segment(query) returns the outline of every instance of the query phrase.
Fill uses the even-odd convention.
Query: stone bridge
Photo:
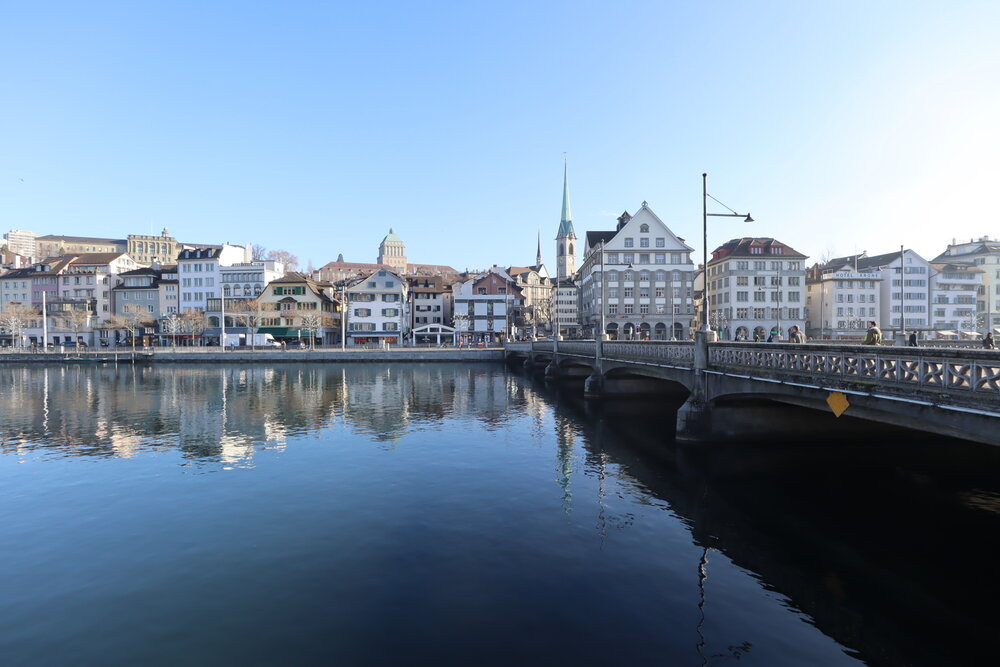
[[[774,407],[791,404],[830,413],[841,399],[846,399],[846,416],[995,445],[1000,444],[1000,352],[980,349],[909,348],[807,344],[664,341],[623,342],[561,341],[507,344],[506,355],[509,362],[522,362],[527,369],[544,370],[547,379],[584,379],[583,390],[588,399],[617,394],[671,391],[688,395],[677,416],[678,441],[696,441],[744,437],[754,429],[766,433],[785,419]]]

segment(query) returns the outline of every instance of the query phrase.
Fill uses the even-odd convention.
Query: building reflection
[[[414,424],[436,423],[452,413],[475,415],[485,429],[501,428],[510,417],[512,405],[531,402],[537,414],[545,401],[532,394],[529,400],[519,389],[520,384],[488,364],[457,367],[451,365],[363,364],[344,366],[328,364],[236,367],[213,365],[139,366],[110,364],[99,366],[70,365],[58,367],[0,366],[1,451],[8,454],[50,453],[65,456],[135,457],[145,450],[173,448],[189,461],[210,461],[233,465],[249,465],[259,447],[282,448],[291,437],[320,432],[339,422],[387,447],[393,447]]]

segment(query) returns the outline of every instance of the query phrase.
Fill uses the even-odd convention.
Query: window
[[[480,295],[486,295],[488,290],[484,287],[480,287],[478,288],[477,289],[477,294]]]
[[[613,303],[612,303],[608,305],[608,313],[612,315],[613,315],[617,314],[618,310],[618,308],[617,304]]]
[[[624,297],[627,298],[632,298],[633,296],[633,288],[631,287],[625,287],[624,290]]]
[[[633,304],[629,303],[625,303],[627,304],[624,304],[624,308],[623,313],[626,315],[633,314]]]
[[[656,281],[666,281],[666,272],[662,270],[660,270],[656,272],[655,277]]]
[[[630,264],[634,262],[634,254],[630,253],[627,253],[623,254],[623,263],[628,264]]]
[[[629,248],[635,247],[634,246],[634,239],[632,238],[625,238],[624,241],[624,247]]]
[[[649,238],[641,238],[640,241],[640,247],[643,248],[648,248],[649,246]]]
[[[665,253],[656,253],[654,257],[656,264],[666,264],[666,257]]]
[[[640,314],[648,314],[649,312],[649,304],[640,304]]]
[[[618,288],[614,287],[616,288],[607,288],[607,294],[608,298],[618,298]]]
[[[640,233],[648,233],[649,231],[649,225],[647,224],[642,224],[640,227]]]
[[[644,270],[640,272],[640,278],[639,276],[640,281],[649,281],[650,279],[650,273],[648,270]]]
[[[639,296],[648,298],[650,295],[650,291],[649,287],[640,287],[640,292]]]
[[[618,271],[612,270],[608,272],[608,279],[613,282],[619,280],[619,275]]]

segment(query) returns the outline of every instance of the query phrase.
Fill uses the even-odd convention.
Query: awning
[[[937,330],[935,333],[939,335],[951,336],[956,335],[957,335],[955,331],[947,330]]]
[[[308,337],[310,332],[305,328],[293,327],[261,327],[256,332],[260,334],[270,334],[275,337],[297,337],[301,335]],[[321,331],[316,332],[321,334]]]
[[[966,331],[961,333],[965,334],[964,335],[972,337],[978,336],[981,335],[977,332],[973,331]]]

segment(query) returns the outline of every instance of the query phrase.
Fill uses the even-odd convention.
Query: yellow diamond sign
[[[840,417],[850,405],[849,401],[843,393],[837,392],[831,392],[826,401],[836,417]]]

